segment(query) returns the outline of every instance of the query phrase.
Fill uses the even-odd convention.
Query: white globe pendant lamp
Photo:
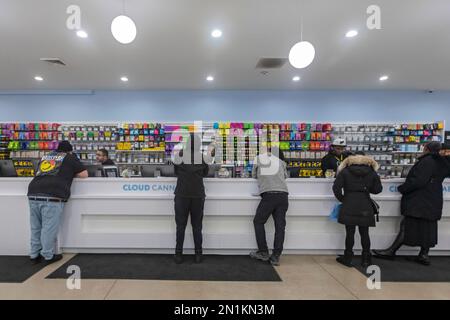
[[[121,15],[114,18],[111,24],[111,32],[113,36],[119,43],[126,44],[133,42],[136,36],[137,32],[136,26],[133,20],[127,16]]]
[[[300,41],[293,46],[290,50],[289,55],[289,61],[291,65],[295,68],[300,69],[305,68],[310,65],[313,61],[315,56],[315,48],[310,42],[306,41]]]

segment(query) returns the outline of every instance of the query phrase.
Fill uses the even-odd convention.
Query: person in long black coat
[[[375,227],[375,210],[369,194],[379,194],[382,190],[382,186],[380,178],[376,172],[379,166],[376,161],[369,157],[359,154],[350,156],[343,161],[339,167],[337,176],[333,185],[333,191],[335,196],[342,204],[339,214],[338,222],[345,225],[346,230],[345,251],[343,256],[339,256],[336,260],[340,263],[351,268],[353,255],[354,237],[357,225],[361,237],[362,251],[362,265],[367,268],[371,263],[369,227]]]
[[[439,142],[430,142],[424,148],[424,153],[418,160],[409,172],[404,183],[398,187],[398,191],[402,194],[401,207],[401,213],[404,217],[400,227],[400,231],[392,245],[387,250],[373,250],[374,254],[381,258],[393,259],[397,251],[402,245],[417,246],[421,248],[416,261],[425,265],[430,265],[430,260],[428,254],[430,248],[434,247],[438,242],[438,221],[442,218],[443,200],[443,189],[442,184],[445,178],[450,176],[450,162],[439,154],[442,147]]]

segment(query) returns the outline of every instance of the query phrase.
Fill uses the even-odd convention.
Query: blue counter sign
[[[124,192],[164,192],[173,193],[175,190],[175,184],[124,184],[122,188]]]

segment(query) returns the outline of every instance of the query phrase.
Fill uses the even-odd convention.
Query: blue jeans
[[[30,258],[35,258],[40,255],[47,260],[49,260],[53,258],[57,236],[60,222],[64,207],[64,203],[29,200],[30,212],[31,238],[31,245]]]

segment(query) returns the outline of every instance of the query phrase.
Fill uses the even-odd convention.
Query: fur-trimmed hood
[[[339,165],[337,172],[338,171],[339,172],[343,170],[344,168],[349,167],[353,165],[365,166],[372,167],[376,172],[379,168],[379,164],[372,158],[367,156],[359,155],[352,155],[348,157]]]

